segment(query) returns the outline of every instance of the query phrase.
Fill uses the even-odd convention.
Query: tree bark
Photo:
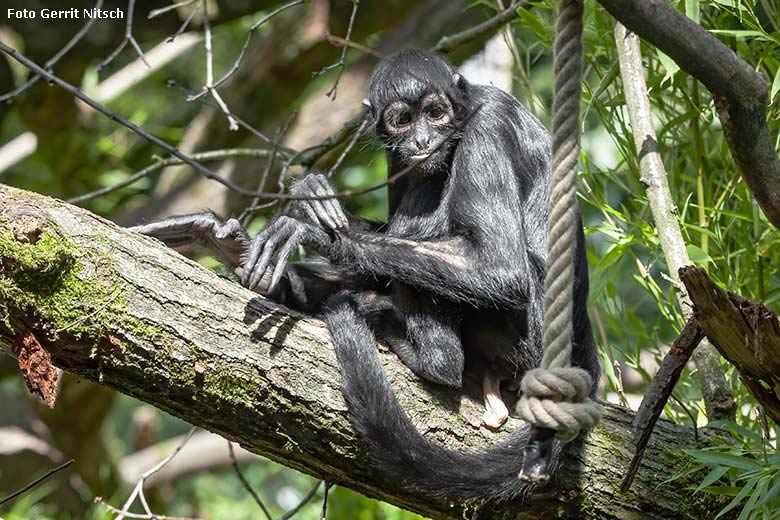
[[[85,211],[50,198],[0,185],[0,347],[13,350],[24,337],[26,347],[38,343],[56,366],[138,398],[285,465],[434,518],[541,518],[614,519],[711,518],[723,504],[690,491],[704,476],[696,473],[668,482],[689,460],[681,450],[696,445],[690,429],[659,421],[643,462],[629,494],[617,491],[631,452],[631,412],[607,404],[602,422],[567,460],[553,485],[536,492],[526,503],[453,505],[404,488],[397,478],[375,468],[350,426],[341,393],[338,367],[324,324],[269,301],[175,253],[151,238],[133,234]],[[403,406],[422,433],[455,449],[474,449],[495,442],[521,424],[513,418],[498,435],[479,427],[481,406],[454,392],[422,383],[392,355],[382,352],[386,370]]]

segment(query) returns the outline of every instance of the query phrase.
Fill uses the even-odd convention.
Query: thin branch
[[[138,518],[137,516],[131,516],[132,514],[127,511],[138,498],[148,516],[143,516],[140,518],[161,518],[161,516],[152,513],[149,507],[144,494],[143,488],[145,480],[149,478],[159,471],[173,459],[181,450],[191,438],[196,428],[192,427],[182,441],[170,454],[157,464],[142,474],[133,490],[114,520],[123,520],[125,517]]]
[[[183,160],[173,157],[168,158],[157,158],[154,163],[131,175],[127,178],[116,183],[66,200],[67,203],[76,204],[99,197],[127,186],[131,185],[149,175],[161,170],[165,167],[184,164]],[[271,151],[266,149],[233,148],[231,149],[214,150],[193,154],[191,157],[196,160],[201,161],[214,161],[240,157],[248,157],[259,158],[268,157]]]
[[[359,4],[359,0],[352,0],[353,5],[345,38],[344,39],[345,44],[342,47],[342,52],[338,61],[334,64],[323,67],[321,70],[314,74],[314,78],[338,67],[338,72],[331,88],[326,94],[332,101],[335,101],[337,92],[337,88],[345,67],[345,62],[347,51],[349,46],[345,43],[350,41],[351,35]]]
[[[273,141],[267,136],[244,120],[234,114],[233,116],[237,123],[243,128],[262,140],[264,143],[273,144]],[[176,88],[185,93],[190,97],[195,96],[194,92],[184,86],[180,85],[174,79],[169,79],[167,82],[167,86]],[[198,102],[216,110],[220,110],[218,106],[212,103],[205,97],[197,98]],[[297,152],[295,150],[282,146],[278,146],[279,151],[289,155]]]
[[[1,505],[17,497],[36,486],[53,475],[71,465],[75,461],[71,459],[56,467],[51,469],[41,476],[32,481],[13,493],[1,499],[0,500],[0,505]]]
[[[272,516],[260,497],[257,494],[246,479],[240,470],[234,451],[232,442],[228,440],[227,442],[232,466],[236,474],[244,487],[250,494],[263,512],[268,520],[272,520]]]
[[[184,32],[190,24],[192,20],[203,4],[204,3],[199,2],[191,11],[190,13],[182,23],[175,33],[167,38],[166,42],[170,43],[174,41],[177,37],[184,33]]]
[[[51,70],[57,62],[71,50],[89,31],[98,18],[88,18],[88,20],[66,45],[44,64],[44,69]],[[7,93],[0,96],[0,103],[11,99],[17,96],[37,82],[41,76],[39,75],[34,75],[21,85],[15,89]],[[103,0],[97,0],[94,9],[102,9]]]
[[[529,0],[522,0],[514,3],[504,10],[492,18],[473,27],[456,34],[442,37],[438,42],[431,50],[440,53],[447,53],[451,52],[456,48],[464,44],[477,39],[486,34],[490,34],[503,25],[509,22],[517,16],[517,10],[527,6]]]
[[[213,75],[213,64],[212,37],[211,26],[207,9],[207,0],[201,0],[204,11],[204,27],[206,58],[206,69],[207,73],[205,89],[213,97],[215,101],[227,118],[229,123],[229,129],[236,132],[240,127],[219,93],[214,86]]]
[[[257,191],[264,191],[268,176],[269,176],[275,162],[278,149],[279,143],[286,133],[291,123],[297,114],[296,112],[293,112],[281,128],[278,129],[275,136],[270,156],[267,158],[264,170],[257,187]],[[250,211],[249,208],[258,207],[259,201],[259,197],[255,197],[247,207],[242,212],[238,219],[246,228],[251,218],[253,211]],[[262,206],[267,207],[276,203],[279,201],[272,201]],[[280,175],[280,182],[284,176]],[[284,189],[280,187],[280,192]]]
[[[194,517],[177,517],[155,514],[145,514],[125,512],[123,513],[118,509],[105,502],[102,497],[97,497],[95,501],[110,512],[116,514],[116,515],[123,514],[126,518],[142,520],[201,520]]]
[[[370,121],[370,117],[366,114],[354,134],[352,138],[339,157],[327,172],[327,176],[331,177],[341,164],[347,155],[354,147],[358,140],[362,135]]]
[[[691,263],[681,231],[677,210],[669,185],[667,174],[661,156],[653,124],[650,103],[645,82],[639,38],[620,24],[616,24],[614,32],[626,104],[639,163],[642,184],[646,187],[647,197],[657,229],[662,250],[671,275],[679,280],[678,270],[683,266]],[[694,355],[708,414],[711,419],[726,419],[733,416],[736,405],[719,360],[719,356],[713,347],[706,342]],[[683,291],[677,291],[676,296],[684,317],[688,319],[691,315],[688,296]]]
[[[186,1],[169,5],[165,7],[151,10],[147,15],[147,19],[152,19],[158,16],[176,9],[187,6],[198,0],[186,0]]]
[[[250,26],[247,36],[240,52],[237,58],[230,69],[217,82],[213,84],[212,88],[218,88],[234,75],[238,70],[249,46],[251,40],[256,30],[265,23],[276,15],[289,8],[302,4],[307,0],[294,0],[277,8],[258,20]],[[206,94],[205,90],[199,93],[189,97],[188,101],[197,100]]]
[[[318,481],[306,494],[296,506],[278,518],[278,520],[289,520],[299,512],[316,494],[319,488],[322,484],[322,481]]]
[[[333,485],[329,482],[325,482],[323,494],[322,505],[321,511],[320,520],[325,520],[327,516],[328,495],[330,490]]]
[[[343,38],[328,33],[326,36],[327,41],[331,44],[338,47],[350,47],[372,56],[382,59],[385,56],[377,50]]]
[[[133,35],[133,19],[135,4],[135,0],[128,0],[128,5],[126,14],[127,18],[124,37],[122,41],[112,53],[104,60],[97,65],[96,69],[99,72],[113,61],[118,56],[129,42],[136,52],[139,58],[150,68],[151,68],[150,64],[148,63],[140,46]]]

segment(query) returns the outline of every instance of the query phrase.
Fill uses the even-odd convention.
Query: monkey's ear
[[[452,81],[454,86],[459,89],[464,90],[467,84],[466,80],[462,75],[458,73],[454,73],[452,77]]]
[[[373,106],[368,98],[364,98],[361,103],[364,107],[366,107],[369,113],[372,117],[376,116],[374,107]]]

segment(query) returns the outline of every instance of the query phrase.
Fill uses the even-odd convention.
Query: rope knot
[[[579,367],[545,369],[541,368],[532,369],[524,375],[521,385],[523,395],[518,404],[518,412],[524,420],[537,426],[555,430],[557,439],[566,442],[574,439],[580,431],[592,428],[600,419],[600,406],[589,398],[592,385],[592,379],[589,373]]]

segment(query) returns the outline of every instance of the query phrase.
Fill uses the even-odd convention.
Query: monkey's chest
[[[447,205],[442,202],[440,195],[422,191],[409,193],[405,196],[390,218],[387,233],[392,236],[417,240],[429,240],[448,236],[451,231],[451,221]]]

